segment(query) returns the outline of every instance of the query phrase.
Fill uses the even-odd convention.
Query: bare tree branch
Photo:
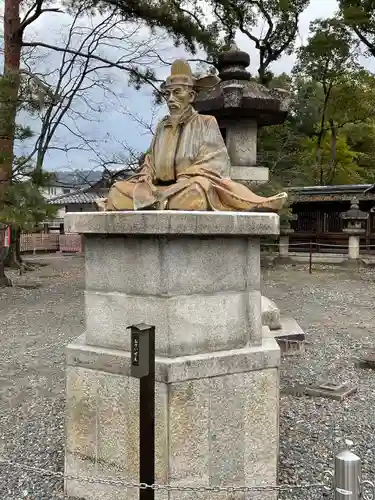
[[[155,85],[155,83],[145,76],[141,75],[137,69],[133,66],[129,66],[115,61],[111,61],[98,55],[85,53],[69,48],[58,47],[58,46],[47,44],[43,42],[24,42],[22,46],[29,47],[42,47],[50,49],[58,52],[62,52],[66,54],[71,54],[85,58],[88,60],[96,60],[101,62],[111,67],[114,67],[123,70],[140,78],[153,87],[156,92],[160,93],[160,89]]]
[[[48,150],[65,152],[82,150],[93,153],[97,157],[97,151],[100,147],[98,140],[83,139],[84,133],[76,127],[78,122],[100,122],[102,113],[115,102],[112,109],[121,110],[148,133],[152,133],[151,126],[147,128],[146,121],[126,107],[119,96],[112,73],[114,69],[120,69],[130,76],[134,75],[151,84],[154,91],[160,92],[155,83],[155,78],[148,78],[142,67],[156,66],[165,66],[164,60],[159,54],[159,44],[165,41],[164,36],[154,34],[148,39],[144,37],[143,25],[126,23],[113,11],[103,17],[87,18],[82,22],[82,10],[78,10],[73,17],[66,31],[62,35],[65,43],[55,45],[42,42],[24,41],[26,56],[24,74],[34,78],[49,94],[49,99],[38,113],[41,121],[41,128],[38,134],[35,147],[28,158],[28,162],[36,154],[36,164],[42,166]],[[46,59],[54,53],[61,54],[60,65],[43,73],[43,66],[47,68]],[[67,135],[73,138],[73,142],[56,144],[56,135],[58,130],[65,130]],[[127,155],[136,161],[140,152],[133,152],[127,145]],[[120,56],[112,59],[106,59],[105,54],[106,49],[115,54],[121,52]],[[93,99],[93,93],[97,88],[103,96],[102,101]]]
[[[42,8],[43,2],[45,0],[36,0],[36,2],[29,8],[20,24],[20,31],[23,32],[27,26],[28,26],[38,19],[43,13],[49,12],[62,13],[63,11],[58,8]]]

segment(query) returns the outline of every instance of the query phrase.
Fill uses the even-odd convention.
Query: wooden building
[[[290,242],[293,246],[294,251],[307,251],[309,244],[313,242],[313,250],[319,252],[347,252],[348,240],[348,235],[342,232],[342,221],[339,215],[350,208],[351,200],[356,197],[359,201],[360,209],[370,214],[367,223],[366,232],[360,243],[368,252],[375,251],[375,185],[365,184],[367,185],[348,185],[303,187],[289,188],[288,192],[293,213],[298,215],[298,219],[291,224],[295,231],[290,237]]]

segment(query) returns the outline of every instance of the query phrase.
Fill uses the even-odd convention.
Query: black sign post
[[[139,324],[130,326],[131,334],[131,376],[135,377],[140,379],[139,425],[139,430],[140,436],[139,440],[140,472],[139,477],[140,483],[145,483],[151,486],[155,481],[155,327],[144,324]],[[146,489],[140,489],[139,500],[154,500],[154,491],[151,487]]]

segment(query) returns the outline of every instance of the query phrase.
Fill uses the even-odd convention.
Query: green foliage
[[[300,185],[360,183],[374,182],[375,176],[375,168],[373,160],[375,153],[375,125],[374,104],[375,94],[374,77],[368,73],[355,70],[333,88],[327,100],[321,82],[297,76],[292,87],[291,113],[284,124],[272,127],[265,127],[260,130],[258,140],[258,157],[261,164],[268,167],[270,171],[270,177],[284,186]]]
[[[23,230],[32,230],[39,224],[48,218],[53,218],[56,213],[56,208],[51,205],[47,204],[38,187],[32,181],[28,180],[23,182],[12,183],[6,191],[3,207],[0,213],[0,221],[6,223]]]
[[[260,164],[268,168],[270,177],[284,186],[297,185],[302,185],[306,183],[306,172],[301,169],[300,161],[301,151],[301,141],[304,136],[299,133],[292,120],[288,119],[285,123],[281,125],[265,127],[260,130],[258,136],[258,159]]]
[[[375,4],[374,0],[339,0],[339,8],[342,19],[346,27],[356,35],[358,40],[364,44],[370,55],[375,56]]]
[[[27,230],[31,229],[47,218],[54,215],[57,210],[47,204],[40,192],[40,188],[49,185],[52,179],[52,174],[44,172],[41,167],[36,167],[27,156],[12,156],[10,163],[11,168],[7,175],[6,189],[1,192],[0,207],[0,221],[11,224],[13,228]],[[47,102],[50,97],[49,90],[39,78],[26,72],[16,76],[12,75],[5,77],[0,75],[0,106],[3,114],[0,118],[2,129],[9,133],[9,137],[13,136],[13,141],[22,142],[33,137],[33,133],[30,127],[17,124],[12,131],[5,122],[8,120],[8,115],[12,110],[8,106],[13,106],[14,97],[16,97],[16,104],[17,112],[22,111],[34,112],[40,109],[42,101]],[[13,95],[14,78],[20,79],[21,83],[17,97]],[[8,159],[8,152],[0,154],[0,168]]]
[[[305,184],[312,185],[320,184],[322,175],[322,185],[349,184],[353,184],[362,183],[365,173],[358,163],[360,153],[351,149],[348,144],[347,137],[343,134],[338,136],[335,151],[336,154],[335,161],[332,161],[332,146],[330,134],[327,134],[323,141],[321,149],[321,162],[318,166],[314,161],[317,144],[317,137],[301,139],[300,167],[306,174]]]
[[[226,36],[226,40],[234,39],[237,30],[246,36],[259,53],[259,59],[258,76],[261,83],[268,85],[273,76],[269,66],[284,54],[289,54],[293,52],[294,44],[298,30],[299,19],[300,15],[309,4],[309,0],[246,0],[209,0],[208,3],[213,12],[214,20],[208,27],[212,31]],[[255,28],[259,23],[264,27],[257,37]]]
[[[13,228],[17,228],[23,230],[31,230],[43,221],[55,215],[56,209],[47,203],[40,191],[40,188],[48,186],[53,178],[54,174],[45,172],[31,163],[27,157],[20,156],[13,159],[12,173],[1,201],[0,212],[0,221],[12,225]],[[16,138],[21,141],[33,136],[29,127],[16,126]]]
[[[278,81],[271,82],[271,86],[282,86],[290,91],[291,99],[290,116],[282,126],[266,127],[260,131],[258,149],[260,162],[269,168],[271,178],[286,186],[296,185],[337,184],[373,182],[374,177],[373,156],[375,149],[374,137],[375,115],[375,78],[370,72],[360,67],[357,57],[358,46],[352,35],[339,19],[326,19],[313,22],[307,44],[297,51],[297,61],[290,81],[285,76]]]
[[[298,49],[297,53],[298,61],[293,72],[320,82],[324,85],[334,84],[339,79],[356,66],[356,57],[357,53],[354,50],[354,41],[352,35],[348,32],[340,21],[335,19],[320,19],[310,23],[310,35],[307,41],[307,44]]]
[[[361,169],[364,181],[370,183],[375,183],[375,164],[374,160],[375,156],[375,120],[370,119],[362,123],[351,123],[344,126],[343,131],[347,139],[348,146],[354,151],[358,152],[357,164]]]
[[[190,10],[185,10],[179,0],[91,0],[86,2],[88,11],[102,13],[110,9],[116,8],[126,21],[142,22],[152,29],[159,28],[163,28],[174,41],[176,46],[183,45],[187,48],[189,52],[195,53],[198,45],[211,52],[216,46],[217,33],[210,31],[203,26],[199,19],[192,15]],[[64,2],[74,9],[83,7],[81,0],[67,0]]]
[[[24,230],[30,230],[34,228],[43,221],[55,215],[56,209],[47,203],[41,193],[39,188],[49,186],[54,174],[47,173],[31,164],[26,157],[17,157],[14,159],[12,176],[5,192],[0,212],[0,221],[10,224],[14,227]],[[22,127],[17,127],[21,136],[23,136]]]
[[[259,78],[262,83],[268,83],[271,79],[270,65],[283,55],[292,53],[298,29],[300,15],[308,5],[310,0],[235,0],[211,0],[207,2],[182,0],[90,0],[87,4],[87,9],[93,12],[102,12],[115,7],[127,21],[140,21],[152,28],[163,28],[172,38],[177,46],[182,44],[192,53],[196,53],[198,45],[208,53],[208,61],[215,64],[218,51],[228,44],[234,38],[237,31],[245,35],[259,53]],[[254,28],[261,22],[265,27],[260,35],[256,37]],[[74,8],[82,6],[82,2],[75,0],[67,0],[68,5]]]

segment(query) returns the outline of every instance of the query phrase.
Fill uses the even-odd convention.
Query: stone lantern
[[[348,211],[342,213],[341,215],[344,225],[343,231],[349,235],[348,256],[350,260],[358,260],[360,253],[360,237],[365,234],[366,230],[365,225],[368,218],[369,214],[364,212],[359,209],[359,203],[357,199],[353,197],[350,208]]]
[[[291,225],[291,221],[296,221],[298,217],[296,214],[291,214],[288,218],[280,222],[280,227],[279,250],[279,259],[283,261],[289,259],[289,243],[290,235],[294,233],[294,230]]]
[[[250,74],[246,69],[250,63],[250,55],[240,49],[233,43],[231,48],[218,56],[218,66],[220,82],[211,89],[199,92],[195,104],[196,109],[202,113],[215,116],[217,120],[228,150],[231,162],[231,179],[241,182],[263,183],[268,181],[268,168],[257,165],[257,129],[262,126],[280,124],[284,122],[288,114],[289,100],[287,91],[270,89],[252,80]]]

